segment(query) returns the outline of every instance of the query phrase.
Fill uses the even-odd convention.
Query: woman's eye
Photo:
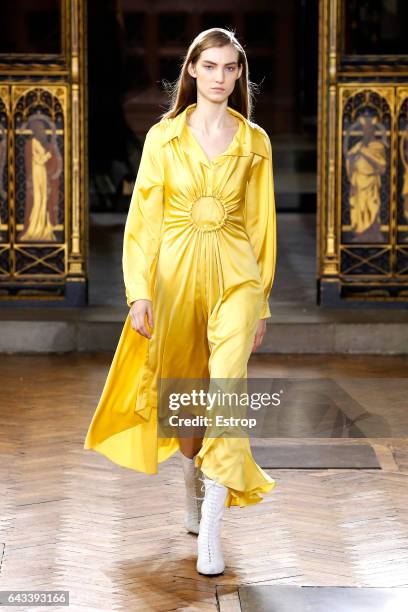
[[[235,69],[235,67],[227,67],[227,69],[228,71],[233,72]],[[213,67],[214,66],[210,66],[208,65],[203,67],[206,69],[212,69]]]

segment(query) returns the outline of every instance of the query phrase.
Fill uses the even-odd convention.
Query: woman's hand
[[[258,324],[257,330],[255,336],[253,345],[251,353],[252,352],[254,352],[261,344],[266,331],[266,319],[261,319]]]
[[[150,327],[153,328],[153,320],[152,301],[145,299],[140,299],[133,302],[130,310],[131,324],[132,328],[143,336],[149,339],[151,338],[151,335],[147,328],[146,323],[146,315]]]

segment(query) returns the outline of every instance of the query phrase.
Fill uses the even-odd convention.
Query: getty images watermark
[[[265,415],[265,410],[280,406],[281,400],[279,390],[271,391],[271,380],[260,378],[262,389],[253,389],[253,379],[213,379],[160,379],[158,394],[158,420],[160,437],[190,437],[206,435],[208,437],[248,437],[248,435],[259,435]]]
[[[200,437],[305,438],[370,438],[399,437],[408,435],[407,403],[408,393],[408,378],[335,378],[259,378],[231,379],[223,378],[159,379],[157,389],[158,438]],[[145,406],[154,405],[150,395]]]

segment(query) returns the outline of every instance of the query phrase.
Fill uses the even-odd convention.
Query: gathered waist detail
[[[210,194],[197,194],[197,196],[189,201],[177,202],[171,202],[165,209],[163,221],[164,221],[164,228],[168,228],[190,230],[200,233],[214,232],[231,223],[235,226],[243,226],[243,218],[242,201],[236,200],[229,203],[216,195]]]
[[[201,196],[192,203],[189,213],[189,221],[195,228],[201,232],[213,231],[221,228],[225,224],[227,213],[223,205],[220,200],[213,196]]]

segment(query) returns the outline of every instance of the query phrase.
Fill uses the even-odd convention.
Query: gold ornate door
[[[368,2],[351,0],[320,0],[319,126],[318,253],[318,282],[320,303],[327,305],[395,305],[408,303],[408,47],[403,29],[398,29],[398,21],[405,23],[406,6],[398,0],[390,2],[380,0],[370,7]]]
[[[87,231],[86,204],[87,193],[85,101],[85,31],[84,4],[82,0],[45,0],[40,6],[33,0],[7,0],[2,8],[3,34],[0,48],[0,304],[31,305],[85,305],[87,301]],[[16,14],[20,24],[16,28]]]

